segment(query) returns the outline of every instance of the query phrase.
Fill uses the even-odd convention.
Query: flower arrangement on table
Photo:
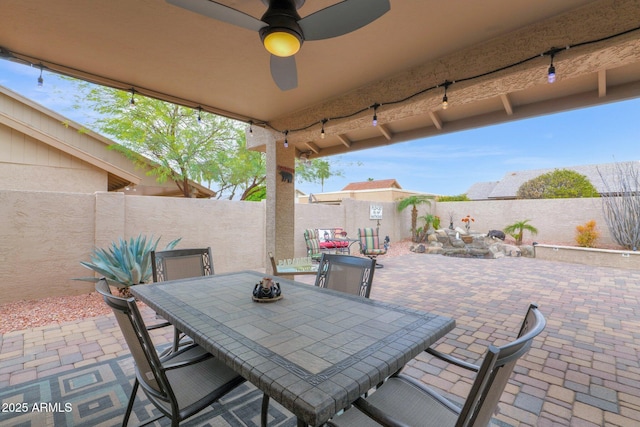
[[[467,233],[469,233],[471,225],[471,222],[475,222],[475,219],[469,215],[468,215],[460,220],[464,223],[465,230],[466,228]]]

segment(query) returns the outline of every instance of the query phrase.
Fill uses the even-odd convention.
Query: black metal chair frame
[[[170,280],[174,280],[174,278],[170,278],[166,264],[166,259],[191,257],[200,256],[200,266],[201,270],[199,274],[195,274],[187,277],[193,277],[211,275],[215,274],[211,249],[212,248],[208,247],[206,248],[184,249],[178,249],[162,251],[152,251],[151,255],[153,278],[153,282],[158,282]],[[186,277],[177,277],[181,279]]]
[[[205,248],[183,249],[178,249],[162,251],[151,251],[151,258],[153,281],[156,282],[193,277],[205,276],[214,274],[214,268],[211,247]],[[178,259],[193,258],[195,257],[199,258],[200,267],[200,271],[192,274],[183,274],[178,277],[171,277],[166,261]],[[181,333],[178,329],[174,327],[174,334],[173,351],[177,351],[181,345],[188,345],[193,342],[189,339],[185,340],[185,335]],[[148,330],[170,326],[170,322],[165,322],[148,327]]]
[[[164,416],[171,418],[171,426],[178,426],[181,421],[201,411],[244,382],[246,380],[237,374],[202,348],[196,345],[182,347],[178,352],[166,351],[158,354],[149,335],[134,298],[124,298],[112,295],[106,279],[102,278],[96,283],[96,291],[102,295],[106,304],[111,307],[135,362],[135,370],[136,378],[131,393],[122,425],[127,426],[132,410],[139,385],[149,400],[163,415],[146,423],[148,424]],[[205,380],[213,388],[201,396],[199,395],[191,398],[188,405],[181,407],[179,402],[183,401],[184,394],[193,392],[186,384],[175,390],[168,376],[174,377],[180,371],[186,376],[180,378],[185,383],[197,383],[201,386]]]
[[[422,383],[402,373],[396,373],[367,398],[358,398],[353,405],[362,415],[358,417],[365,420],[364,415],[379,425],[390,427],[408,427],[406,423],[398,419],[398,414],[403,411],[401,405],[394,407],[395,416],[384,411],[370,402],[374,400],[379,403],[386,401],[385,396],[395,394],[403,384],[412,387],[413,393],[427,395],[446,413],[455,419],[455,427],[485,426],[489,423],[510,376],[518,359],[528,352],[534,338],[542,332],[546,324],[546,320],[535,304],[531,304],[528,310],[517,337],[514,341],[499,347],[490,344],[481,365],[477,366],[449,355],[444,354],[432,349],[427,349],[426,352],[444,361],[477,373],[475,380],[462,409]],[[340,415],[327,424],[332,427],[340,427],[348,425],[340,422]],[[425,420],[424,425],[428,425],[429,415],[426,411],[418,415]],[[345,414],[356,409],[350,408]]]
[[[375,259],[359,257],[355,256],[338,254],[327,254],[323,253],[320,262],[316,277],[315,286],[330,288],[332,282],[331,277],[332,273],[337,274],[337,270],[341,267],[352,268],[359,268],[361,271],[359,282],[354,288],[352,292],[346,291],[350,293],[363,296],[369,298],[370,292],[375,270]]]

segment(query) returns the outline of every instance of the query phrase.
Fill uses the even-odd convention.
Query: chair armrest
[[[353,404],[356,408],[373,420],[380,424],[384,426],[393,427],[411,427],[387,414],[376,407],[372,405],[364,398],[360,397]]]
[[[179,368],[195,364],[201,362],[210,358],[215,357],[211,354],[203,351],[202,353],[194,357],[188,359],[175,362],[171,362],[171,359],[175,358],[180,354],[193,348],[197,346],[195,344],[177,351],[179,352],[172,353],[169,363],[163,363],[162,368],[165,371]]]
[[[431,348],[428,348],[424,351],[435,357],[444,361],[455,365],[475,372],[479,372],[479,366],[472,364],[456,358],[452,356],[445,354]]]
[[[168,322],[164,322],[162,323],[156,324],[147,326],[146,329],[149,330],[153,330],[170,326],[172,325]]]

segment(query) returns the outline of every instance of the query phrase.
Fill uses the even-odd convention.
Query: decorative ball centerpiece
[[[279,283],[274,281],[269,277],[264,277],[260,282],[256,284],[253,290],[253,300],[259,302],[269,302],[276,301],[282,298],[282,295]]]

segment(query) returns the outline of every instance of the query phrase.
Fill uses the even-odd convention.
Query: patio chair
[[[211,248],[182,249],[159,251],[151,251],[151,258],[153,281],[158,282],[211,275],[214,275],[214,269]],[[173,350],[176,352],[181,345],[190,344],[190,340],[184,340],[184,335],[176,328],[174,328],[174,337]],[[169,326],[170,322],[166,322],[149,327],[153,329]]]
[[[315,283],[316,286],[332,289],[355,295],[359,295],[369,298],[373,278],[375,270],[375,261],[374,259],[338,254],[322,254]]]
[[[404,374],[396,373],[366,398],[359,398],[354,402],[354,406],[329,422],[328,426],[334,427],[353,426],[363,427],[380,425],[398,427],[416,426],[427,427],[431,426],[444,427],[487,426],[491,418],[518,359],[528,351],[534,338],[544,330],[546,322],[536,305],[531,303],[517,338],[513,341],[500,347],[490,345],[481,365],[477,366],[430,349],[426,352],[444,361],[477,373],[469,394],[461,408],[425,385]]]
[[[203,276],[214,275],[214,269],[211,248],[186,249],[181,249],[161,251],[152,251],[151,256],[153,276],[153,281],[157,282]]]
[[[202,348],[196,345],[181,348],[179,351],[159,354],[154,347],[134,298],[123,298],[112,295],[106,280],[101,278],[96,285],[96,291],[102,295],[106,304],[111,307],[134,360],[136,377],[123,421],[123,427],[128,423],[139,385],[148,399],[162,414],[158,419],[165,416],[171,419],[171,426],[178,426],[181,421],[201,411],[244,382],[244,378],[240,376]]]
[[[385,238],[383,246],[381,248],[378,236],[378,228],[360,228],[358,231],[358,238],[360,242],[360,253],[372,259],[377,259],[378,256],[386,254],[388,248],[389,240],[388,236]],[[376,268],[383,268],[382,264],[376,264]]]
[[[315,229],[305,229],[303,234],[304,234],[305,243],[307,248],[307,256],[312,258],[314,260],[319,260],[322,254],[320,248],[320,243]]]

